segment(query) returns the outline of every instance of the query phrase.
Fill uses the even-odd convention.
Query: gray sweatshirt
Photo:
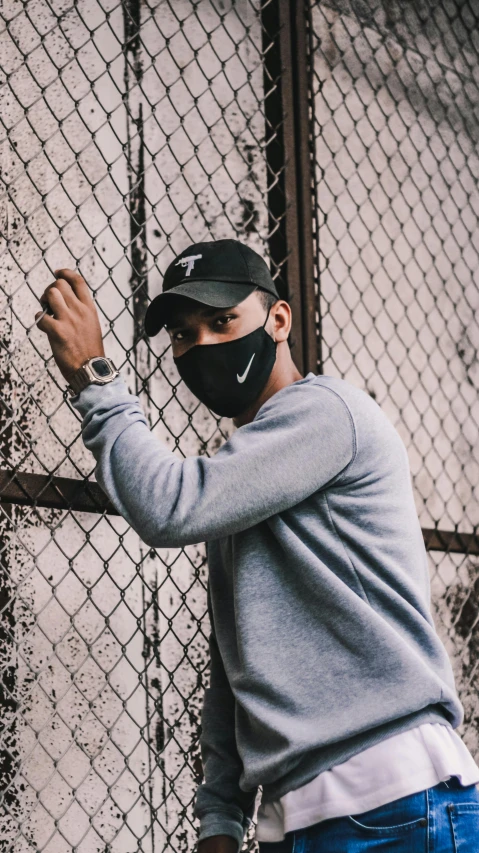
[[[193,814],[200,819],[199,840],[217,834],[232,835],[240,848],[254,813],[256,792],[261,784],[263,802],[272,801],[310,781],[316,775],[380,741],[425,722],[439,722],[458,728],[464,716],[447,653],[437,634],[430,611],[430,589],[426,551],[415,506],[407,452],[401,436],[372,397],[344,380],[312,373],[280,390],[261,406],[253,421],[237,429],[213,456],[178,457],[151,433],[137,396],[130,395],[121,377],[105,387],[89,386],[71,401],[83,418],[82,438],[97,460],[96,479],[124,518],[148,545],[160,548],[207,542],[211,670],[203,704],[201,742],[204,780],[197,788]]]

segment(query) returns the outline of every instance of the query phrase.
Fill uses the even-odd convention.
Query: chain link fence
[[[424,531],[456,534],[439,536],[429,552],[433,611],[437,629],[452,659],[466,718],[459,731],[475,758],[479,760],[479,568],[477,530],[479,522],[479,370],[478,366],[479,330],[479,61],[479,2],[362,2],[358,0],[320,1],[311,4],[310,33],[312,104],[314,109],[315,221],[319,307],[320,372],[340,376],[370,393],[396,426],[408,450],[418,515]]]
[[[147,302],[161,290],[162,275],[173,257],[192,241],[237,235],[265,253],[269,231],[262,58],[263,36],[258,3],[124,2],[51,3],[37,0],[31,4],[6,3],[1,37],[3,142],[1,151],[4,188],[2,204],[2,468],[77,480],[91,478],[94,461],[82,446],[79,423],[44,335],[32,324],[40,295],[57,267],[77,267],[93,289],[102,324],[106,350],[143,403],[152,429],[179,456],[214,453],[231,431],[230,421],[216,418],[190,394],[175,372],[166,331],[150,342],[141,336]],[[195,840],[192,810],[194,790],[201,777],[198,737],[203,690],[208,680],[205,548],[152,550],[143,545],[122,519],[113,515],[43,507],[50,481],[42,480],[22,479],[26,505],[1,505],[2,715],[1,754],[2,846],[17,851],[126,851],[190,850]]]
[[[80,0],[75,3],[5,0],[0,38],[1,204],[0,501],[0,835],[4,849],[18,853],[122,853],[190,850],[195,845],[194,793],[202,777],[199,738],[203,690],[208,684],[207,570],[204,546],[154,550],[145,546],[94,486],[92,458],[82,446],[79,423],[44,337],[33,323],[39,297],[58,267],[78,268],[94,291],[107,351],[143,404],[152,430],[177,455],[213,455],[234,428],[228,419],[214,417],[178,379],[165,330],[151,340],[142,336],[143,316],[171,259],[192,241],[237,236],[269,258],[281,295],[291,301],[295,322],[291,348],[300,367],[343,377],[372,394],[394,423],[407,445],[421,525],[430,533],[431,582],[437,626],[453,660],[466,716],[462,734],[474,755],[479,751],[477,689],[479,591],[476,532],[478,521],[478,230],[479,201],[477,24],[479,5],[336,2],[283,3],[278,0],[163,0],[159,2]],[[255,846],[251,830],[244,847]]]

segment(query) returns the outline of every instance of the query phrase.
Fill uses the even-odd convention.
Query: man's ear
[[[275,313],[275,317],[279,316],[280,321],[275,333],[275,337],[278,343],[288,340],[290,335],[292,322],[292,315],[291,308],[285,300],[278,300],[273,307],[278,306],[279,310]],[[288,329],[287,333],[285,335],[285,329]]]

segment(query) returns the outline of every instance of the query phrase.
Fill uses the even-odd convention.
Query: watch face
[[[91,368],[96,375],[100,378],[106,378],[112,374],[112,370],[109,364],[106,360],[102,358],[98,358],[91,362],[90,363]]]

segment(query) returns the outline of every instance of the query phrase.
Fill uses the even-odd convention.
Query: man
[[[236,430],[213,457],[178,458],[150,432],[142,408],[105,356],[97,313],[86,282],[71,270],[60,270],[41,298],[54,312],[39,319],[39,326],[48,334],[56,362],[73,391],[72,404],[82,416],[83,441],[96,457],[96,478],[115,506],[148,545],[160,548],[207,542],[211,678],[204,697],[201,743],[205,782],[198,786],[194,813],[200,820],[199,853],[237,853],[254,816],[256,793],[263,786],[256,833],[262,853],[307,847],[314,853],[374,851],[472,853],[479,850],[479,769],[454,729],[464,721],[450,662],[432,621],[427,557],[415,507],[406,448],[396,430],[370,395],[339,378],[298,373],[288,346],[292,308],[279,297],[265,261],[234,239],[191,245],[168,266],[162,293],[150,303],[144,326],[149,337],[167,327],[178,372],[192,392],[217,414],[232,417]]]

